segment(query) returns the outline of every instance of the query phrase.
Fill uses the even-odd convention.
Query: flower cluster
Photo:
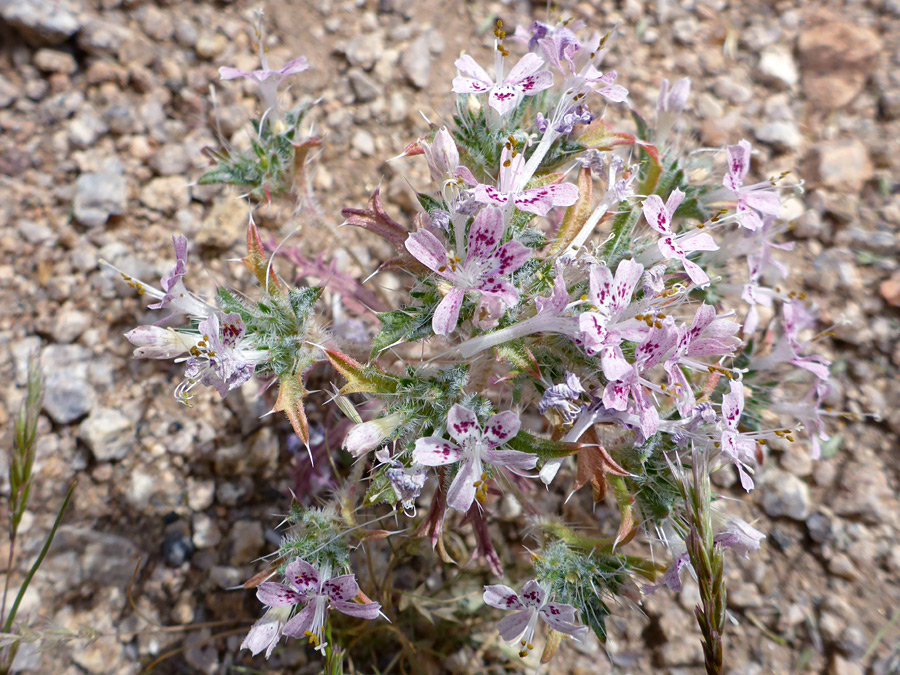
[[[376,191],[366,209],[346,209],[346,222],[385,239],[397,254],[381,268],[402,270],[409,282],[396,306],[377,313],[380,329],[370,337],[369,359],[347,355],[341,338],[319,328],[317,301],[324,289],[295,289],[275,275],[251,223],[246,262],[261,285],[261,299],[253,304],[222,288],[214,305],[186,291],[187,240],[176,236],[176,265],[157,289],[124,275],[127,283],[158,300],[150,307],[189,322],[187,329],[146,325],[129,332],[136,356],[184,361],[186,378],[176,391],[185,400],[199,383],[226,394],[256,373],[279,381],[275,410],[284,410],[301,439],[307,443],[304,376],[310,365],[326,359],[345,384],[332,398],[348,418],[336,433],[354,462],[336,463],[334,510],[349,515],[362,508],[417,518],[416,502],[428,502],[428,514],[408,532],[427,537],[444,562],[452,561],[444,545],[445,528],[472,527],[478,552],[492,574],[501,575],[510,544],[497,548],[488,525],[504,492],[527,503],[533,518],[535,577],[518,593],[506,585],[486,585],[484,603],[511,612],[498,626],[502,639],[519,642],[523,658],[533,649],[538,618],[553,630],[544,657],[551,658],[562,635],[582,640],[590,629],[603,640],[610,596],[639,597],[639,588],[680,587],[680,570],[691,564],[702,578],[719,579],[725,550],[744,557],[759,547],[763,534],[724,513],[708,486],[710,472],[731,472],[745,491],[754,489],[753,473],[773,438],[791,442],[804,427],[817,456],[827,436],[822,418],[831,364],[815,351],[814,309],[783,290],[788,269],[777,257],[792,246],[778,240],[779,187],[768,181],[747,186],[752,148],[746,139],[720,150],[716,164],[669,141],[688,102],[691,81],[661,84],[655,123],[625,130],[627,90],[613,71],[602,72],[606,38],[585,33],[583,23],[535,24],[509,38],[498,21],[492,75],[470,55],[459,57],[452,91],[458,94],[455,123],[433,128],[404,154],[424,157],[432,183],[418,193],[421,212],[406,226],[387,214]],[[242,646],[269,656],[282,635],[301,637],[326,650],[326,610],[374,620],[381,607],[363,596],[349,571],[349,538],[363,528],[349,516],[286,538],[280,554],[285,583],[263,582],[256,594],[267,609]],[[595,501],[613,494],[622,519],[614,537],[584,535],[542,511],[536,478],[549,487],[571,476],[574,491],[590,483]],[[636,522],[662,533],[675,561],[668,567],[622,551],[639,532]],[[281,79],[307,66],[297,58],[278,71],[222,69],[222,78],[247,77],[259,83],[270,111]],[[697,616],[712,639],[721,639],[709,596]],[[326,546],[345,546],[329,559],[315,544]],[[510,61],[512,42],[528,51]],[[305,512],[294,520],[315,523],[318,517]],[[333,306],[340,305],[341,289],[332,288]],[[713,173],[710,184],[690,180]]]

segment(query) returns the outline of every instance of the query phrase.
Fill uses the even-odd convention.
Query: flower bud
[[[398,412],[390,415],[357,425],[351,428],[344,440],[343,447],[355,457],[359,457],[364,454],[379,447],[403,422],[403,417]]]
[[[437,133],[431,145],[422,141],[422,146],[431,174],[432,180],[440,184],[459,167],[459,155],[457,147],[446,127],[442,127]]]
[[[134,358],[170,359],[189,351],[199,341],[199,336],[195,336],[179,333],[172,329],[152,325],[138,326],[124,335],[137,348],[134,352]]]

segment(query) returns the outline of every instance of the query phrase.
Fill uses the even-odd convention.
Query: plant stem
[[[690,520],[690,532],[687,539],[687,551],[697,575],[701,604],[695,607],[695,614],[702,634],[705,665],[707,675],[721,675],[724,671],[724,636],[726,612],[726,588],[724,582],[724,553],[715,543],[710,509],[711,491],[706,462],[695,454],[692,470],[692,484],[685,485],[688,516]]]

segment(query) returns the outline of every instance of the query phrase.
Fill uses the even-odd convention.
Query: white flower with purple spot
[[[511,149],[507,143],[501,154],[499,187],[483,184],[475,184],[473,192],[474,199],[478,202],[507,209],[513,206],[519,210],[542,216],[546,215],[553,208],[559,206],[570,206],[578,200],[579,188],[575,184],[565,182],[528,189],[522,189],[521,182],[525,173],[526,161],[523,155]]]
[[[509,411],[492,416],[482,428],[474,411],[456,403],[450,410],[447,420],[447,432],[456,443],[437,437],[425,437],[416,441],[413,457],[416,462],[426,466],[441,466],[458,463],[460,467],[447,493],[447,504],[457,510],[468,511],[477,497],[480,503],[487,497],[486,486],[487,475],[482,468],[484,464],[508,468],[515,472],[533,469],[538,459],[534,455],[510,449],[499,449],[519,433],[520,421],[516,413]]]
[[[425,229],[410,234],[405,245],[410,254],[427,267],[450,282],[453,286],[437,306],[432,322],[433,331],[439,335],[448,335],[454,331],[458,323],[459,313],[467,291],[477,291],[482,295],[482,302],[489,300],[511,307],[519,301],[519,295],[514,286],[504,278],[521,267],[530,256],[530,251],[523,244],[513,241],[500,245],[504,230],[503,215],[498,209],[484,208],[476,216],[469,232],[465,262],[448,251],[438,237]],[[492,307],[490,311],[494,313],[496,309]]]
[[[348,615],[371,620],[379,617],[381,605],[377,602],[359,603],[352,601],[359,595],[359,587],[353,574],[331,577],[328,565],[319,570],[299,558],[290,563],[285,570],[285,583],[264,582],[257,588],[257,598],[270,609],[253,627],[240,647],[249,649],[254,656],[265,648],[267,659],[282,635],[298,638],[306,637],[321,652],[325,647],[324,634],[327,609],[333,609]],[[285,618],[299,605],[305,605],[290,618]]]
[[[276,99],[278,87],[285,79],[308,69],[309,65],[305,57],[299,57],[290,61],[278,70],[268,69],[265,57],[265,52],[261,52],[263,63],[263,68],[248,72],[236,68],[224,66],[219,68],[219,72],[221,80],[228,80],[240,78],[249,79],[255,83],[266,110],[277,110]]]
[[[497,59],[497,80],[496,84],[481,66],[469,55],[463,55],[454,63],[460,74],[453,81],[453,92],[460,94],[470,93],[479,94],[488,92],[488,105],[502,116],[515,108],[524,96],[532,96],[553,86],[553,75],[548,71],[542,69],[545,61],[535,54],[531,53],[524,55],[504,78],[502,56]]]
[[[519,640],[520,648],[520,656],[525,657],[533,648],[534,633],[539,618],[552,629],[579,639],[587,633],[587,627],[577,624],[576,609],[568,604],[550,602],[546,591],[535,579],[526,583],[520,596],[511,588],[504,585],[486,585],[483,597],[485,604],[495,608],[516,613],[503,618],[498,624],[498,630],[502,639],[509,642]]]
[[[764,182],[749,186],[744,186],[743,182],[749,172],[751,153],[751,144],[745,140],[741,140],[737,145],[729,146],[726,151],[729,173],[723,178],[723,185],[734,194],[737,200],[737,213],[740,224],[751,231],[757,231],[764,224],[759,214],[771,216],[777,216],[780,208],[780,196],[774,192],[770,183]]]
[[[708,233],[693,233],[677,238],[672,228],[672,220],[676,210],[686,196],[682,191],[676,188],[670,195],[666,203],[657,195],[651,195],[643,202],[642,209],[646,220],[652,228],[662,235],[658,242],[659,249],[666,260],[676,258],[681,261],[690,279],[699,286],[703,287],[709,284],[709,278],[700,266],[687,259],[687,254],[696,251],[715,251],[719,247]]]
[[[723,395],[722,406],[722,415],[724,426],[721,435],[721,445],[722,453],[732,461],[737,469],[742,487],[748,492],[753,489],[754,483],[748,472],[749,466],[754,460],[755,441],[737,430],[743,413],[744,403],[743,384],[737,380],[730,380],[730,393]]]

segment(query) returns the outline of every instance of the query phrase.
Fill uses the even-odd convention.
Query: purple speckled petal
[[[726,149],[726,153],[730,176],[734,184],[740,186],[749,171],[751,152],[751,146],[749,142],[745,140],[741,140],[737,145],[730,146]]]
[[[517,435],[520,428],[521,424],[518,414],[512,411],[505,411],[491,417],[487,422],[484,429],[484,436],[489,442],[494,447],[504,444]]]
[[[485,207],[476,216],[469,232],[466,262],[486,259],[499,245],[503,234],[504,226],[502,213],[499,209],[491,207]]]
[[[476,490],[474,484],[477,479],[480,479],[480,475],[476,476],[475,469],[473,461],[464,461],[452,483],[447,493],[447,503],[450,507],[464,512],[468,511],[474,502]]]
[[[519,88],[514,86],[507,85],[505,86],[496,86],[491,89],[488,99],[488,105],[496,111],[501,117],[516,107],[521,97],[521,92]]]
[[[331,607],[340,612],[354,617],[372,620],[376,619],[380,615],[381,606],[378,602],[362,603],[339,601],[332,601]]]
[[[263,582],[257,589],[257,599],[264,604],[270,607],[289,607],[304,602],[305,596],[281,584],[272,582]]]
[[[465,289],[457,287],[455,287],[444,297],[435,310],[432,322],[432,327],[435,333],[439,335],[448,335],[454,331],[458,323],[459,314],[465,295]]]
[[[410,234],[405,243],[406,248],[412,256],[431,270],[449,278],[448,271],[448,260],[446,248],[436,236],[427,230],[420,230]]]
[[[480,426],[475,412],[459,404],[455,404],[448,413],[447,424],[448,432],[453,439],[459,443],[463,443],[469,439],[480,438],[482,434]]]
[[[311,603],[290,619],[284,626],[283,633],[291,637],[299,638],[303,638],[311,626],[314,618],[315,603]]]
[[[327,595],[331,600],[344,601],[352,600],[359,592],[359,587],[353,574],[335,577],[326,581],[322,585],[323,593]]]
[[[642,203],[642,212],[648,224],[655,230],[661,234],[666,235],[671,235],[671,222],[662,199],[657,195],[651,195]]]
[[[497,626],[499,634],[503,640],[510,642],[519,637],[525,630],[529,622],[535,611],[534,609],[527,609],[505,617],[499,621]]]
[[[451,442],[445,439],[434,437],[425,437],[417,440],[414,448],[413,455],[415,461],[426,466],[440,466],[450,464],[459,461],[462,457],[463,453],[461,449]]]
[[[285,576],[289,584],[298,592],[304,594],[318,591],[320,580],[318,572],[314,566],[301,559],[298,559],[291,562],[285,569]]]
[[[530,580],[524,585],[521,595],[522,600],[528,607],[539,608],[544,604],[546,597],[546,592],[536,580]]]
[[[503,585],[489,585],[485,587],[483,595],[483,601],[488,605],[495,608],[505,610],[521,610],[526,607],[519,598],[517,593],[510,587]]]

